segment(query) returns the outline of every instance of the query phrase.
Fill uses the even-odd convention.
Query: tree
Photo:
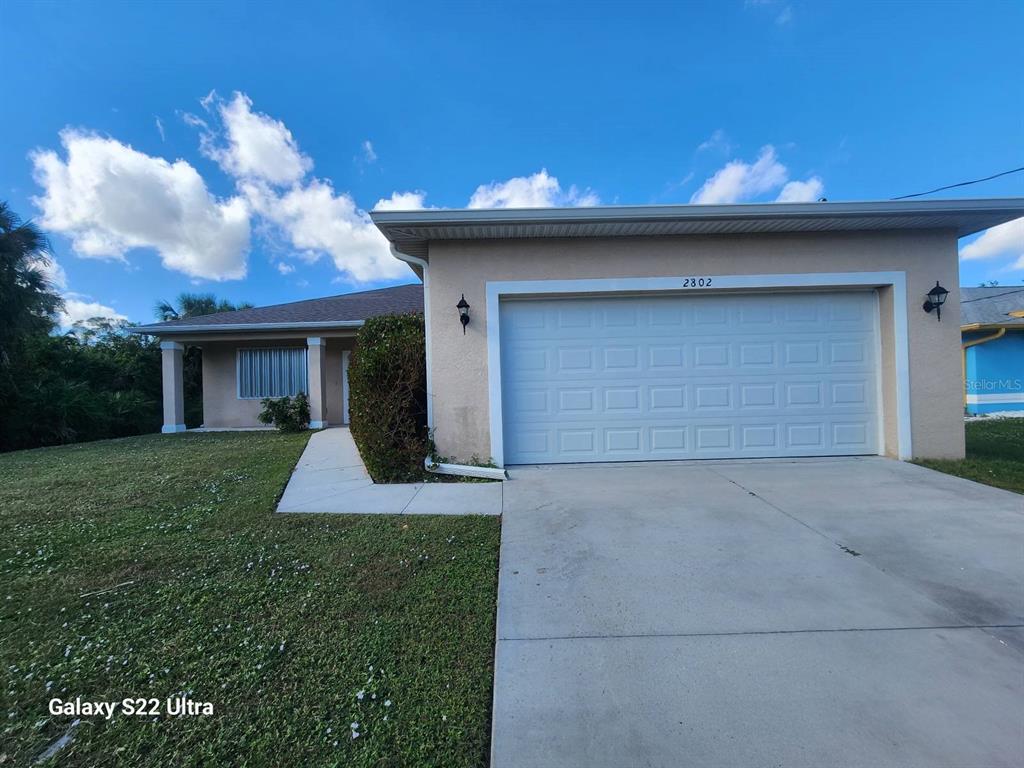
[[[50,258],[47,238],[35,225],[21,221],[4,203],[0,202],[0,451],[140,434],[157,431],[161,421],[161,353],[156,338],[129,333],[129,324],[98,317],[76,324],[69,333],[54,333],[62,300],[45,277]],[[234,305],[210,295],[181,294],[176,307],[161,301],[157,311],[164,320],[252,306],[247,304]],[[186,423],[193,426],[202,422],[200,350],[191,348],[185,355]]]
[[[29,336],[48,333],[56,326],[56,314],[62,307],[62,299],[53,290],[44,272],[50,262],[48,240],[32,222],[24,222],[12,212],[6,202],[0,201],[0,365],[9,366],[18,349]]]
[[[165,300],[159,301],[155,306],[157,317],[162,321],[176,320],[221,312],[252,308],[253,304],[246,302],[235,304],[223,299],[218,300],[213,293],[196,294],[187,292],[179,294],[176,300],[176,306]]]

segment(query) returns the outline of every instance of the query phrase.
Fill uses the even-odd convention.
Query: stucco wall
[[[487,281],[842,272],[902,271],[906,273],[912,427],[914,455],[924,457],[963,457],[964,449],[961,380],[957,238],[952,231],[921,231],[704,237],[478,241],[440,241],[430,245],[430,306],[432,391],[436,442],[441,454],[465,459],[473,455],[490,456],[485,285]],[[895,455],[897,429],[892,290],[880,290],[884,432],[887,454]],[[924,294],[939,280],[950,292],[940,323],[921,310]],[[463,336],[455,306],[463,292],[471,306],[471,322]]]
[[[259,399],[241,399],[237,397],[237,377],[236,356],[238,348],[249,347],[305,347],[305,338],[289,338],[204,342],[196,345],[202,349],[204,426],[211,428],[239,428],[261,426],[257,418],[261,408]],[[327,379],[327,413],[329,424],[341,424],[343,420],[342,377],[342,350],[352,350],[354,340],[350,338],[328,338],[326,349]]]

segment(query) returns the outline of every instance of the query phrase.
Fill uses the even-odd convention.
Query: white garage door
[[[873,291],[833,293],[715,294],[653,297],[503,300],[501,306],[502,413],[506,464],[675,459],[878,454],[878,393],[876,303]]]

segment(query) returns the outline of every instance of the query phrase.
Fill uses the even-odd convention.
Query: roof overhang
[[[353,321],[340,321],[329,323],[320,322],[262,323],[220,323],[204,325],[163,325],[133,326],[127,330],[132,333],[163,336],[170,335],[245,332],[300,331],[358,329],[364,324],[363,319]]]
[[[959,238],[1024,216],[1024,198],[798,203],[773,203],[725,205],[621,206],[578,208],[492,209],[436,209],[409,211],[373,211],[369,216],[397,251],[426,259],[431,240],[495,240],[529,238],[640,237],[662,236],[941,229],[954,231]]]

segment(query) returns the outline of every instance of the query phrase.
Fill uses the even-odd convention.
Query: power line
[[[972,299],[961,299],[961,304],[977,301],[984,301],[1024,292],[1024,288],[1020,289],[1011,289],[1000,293],[977,297]],[[1001,286],[992,286],[998,288]]]
[[[928,195],[937,192],[970,185],[990,180],[1011,174],[1024,171],[1024,166],[1023,166],[982,178],[941,187],[924,192],[912,194],[891,198],[893,200],[898,200]]]

